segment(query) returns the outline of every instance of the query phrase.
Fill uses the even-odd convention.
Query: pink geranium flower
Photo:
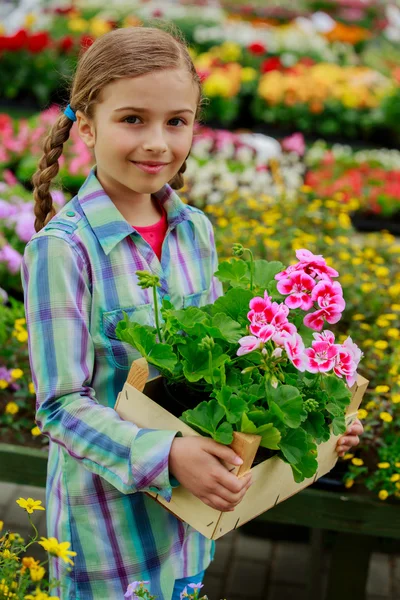
[[[327,265],[325,260],[322,255],[316,255],[305,249],[296,250],[296,257],[301,261],[293,265],[291,265],[285,270],[275,276],[275,280],[280,280],[288,277],[296,271],[303,271],[314,279],[331,281],[331,279],[339,275],[337,271]]]
[[[339,282],[324,281],[320,281],[314,288],[312,291],[311,296],[312,301],[317,303],[321,308],[326,308],[334,306],[339,310],[343,311],[345,307],[345,302],[343,298],[343,293],[342,288]]]
[[[343,343],[343,347],[350,353],[357,369],[359,363],[363,356],[363,353],[357,345],[353,342],[351,337],[348,337]]]
[[[351,356],[350,352],[342,346],[337,346],[338,352],[337,356],[336,356],[333,370],[336,375],[341,378],[344,376],[346,378],[347,384],[351,387],[354,383],[356,379],[356,371],[357,367]]]
[[[240,356],[247,354],[261,347],[263,342],[255,336],[243,336],[239,341],[240,347],[237,352],[237,355]]]
[[[308,348],[304,351],[308,358],[307,370],[312,373],[325,372],[329,371],[335,366],[335,358],[338,353],[338,348],[328,342],[314,341],[312,344],[312,348]]]
[[[305,349],[303,341],[301,337],[298,333],[294,334],[284,338],[284,347],[287,354],[289,358],[296,368],[300,371],[305,371],[307,364],[307,357],[305,353]]]
[[[335,337],[334,333],[328,330],[326,330],[321,333],[314,333],[313,336],[315,340],[320,341],[327,342],[330,344],[334,344],[335,342]]]
[[[304,272],[300,271],[291,273],[290,277],[280,280],[276,287],[281,294],[289,296],[285,300],[285,304],[291,309],[301,308],[303,310],[307,311],[312,307],[313,301],[309,292],[311,292],[316,285],[315,280]]]

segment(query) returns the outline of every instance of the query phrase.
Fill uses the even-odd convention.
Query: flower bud
[[[209,336],[205,336],[201,341],[199,344],[199,348],[202,350],[210,351],[214,348],[215,344],[214,339]]]
[[[244,248],[242,244],[238,243],[234,243],[232,248],[232,252],[234,256],[240,257],[242,256],[244,252]]]
[[[138,285],[143,289],[147,289],[153,287],[161,287],[158,276],[153,274],[148,271],[143,271],[139,270],[135,272],[138,277]]]

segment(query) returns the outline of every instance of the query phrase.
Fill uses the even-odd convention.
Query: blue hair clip
[[[70,120],[75,121],[77,120],[75,113],[71,107],[69,103],[64,112],[64,113]]]

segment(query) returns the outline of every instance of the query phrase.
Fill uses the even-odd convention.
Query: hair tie
[[[64,112],[64,113],[70,120],[75,121],[77,120],[74,110],[71,107],[69,103]]]

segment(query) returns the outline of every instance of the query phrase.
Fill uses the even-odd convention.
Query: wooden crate
[[[294,481],[291,466],[275,456],[252,468],[253,482],[241,503],[231,512],[221,512],[208,506],[182,486],[173,489],[172,499],[168,503],[160,494],[150,493],[156,500],[176,516],[196,529],[209,539],[217,539],[275,506],[279,503],[297,493],[331,470],[337,462],[338,456],[335,450],[339,436],[331,436],[330,440],[318,446],[318,470],[314,477],[307,479],[300,483]],[[174,416],[148,396],[142,390],[156,398],[154,390],[160,377],[146,383],[148,371],[146,363],[142,358],[134,362],[124,387],[118,397],[115,409],[122,418],[132,422],[141,428],[172,430],[179,430],[185,436],[199,436],[200,434]],[[352,398],[346,414],[346,423],[349,424],[354,421],[368,383],[366,379],[360,376],[352,389]],[[247,470],[242,467],[239,476]]]

